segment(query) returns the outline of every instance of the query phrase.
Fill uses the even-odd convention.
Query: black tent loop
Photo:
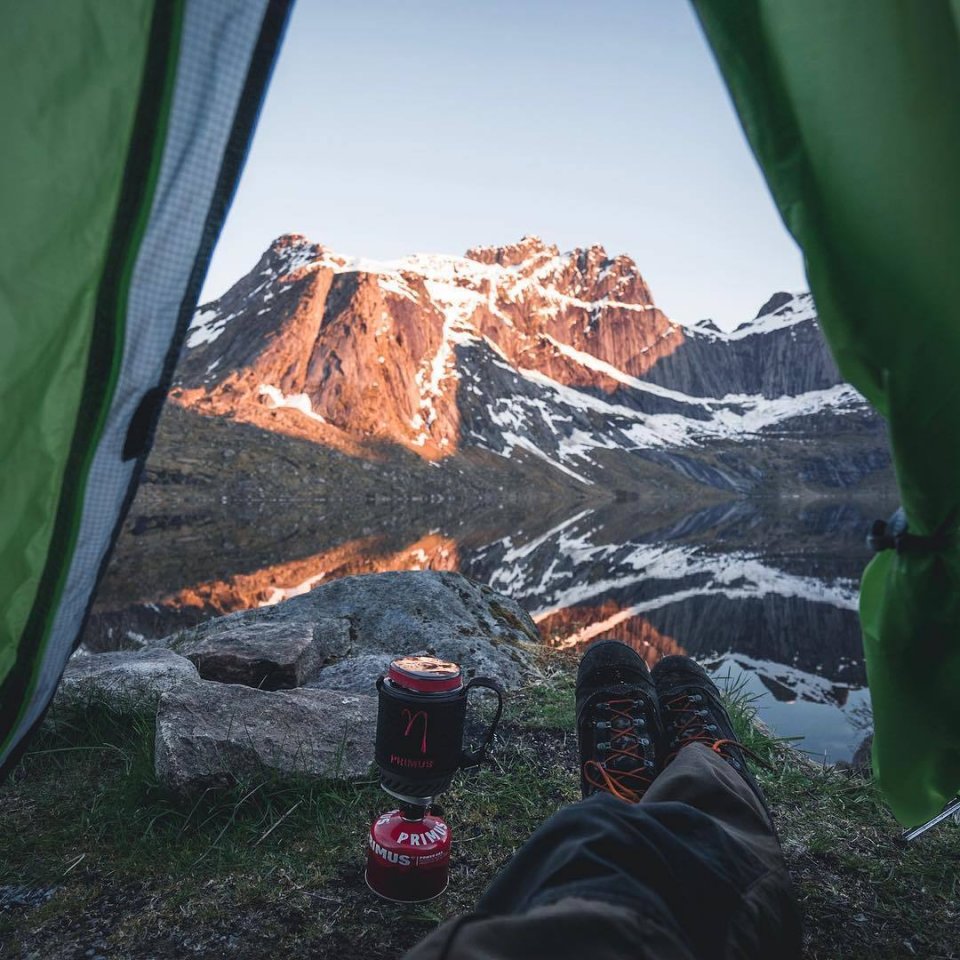
[[[957,510],[953,511],[937,530],[928,536],[909,533],[905,511],[900,506],[888,520],[875,520],[867,537],[867,545],[876,553],[893,548],[898,553],[923,554],[938,553],[947,549],[953,539]]]

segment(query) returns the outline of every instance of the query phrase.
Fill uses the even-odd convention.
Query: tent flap
[[[188,323],[247,151],[289,10],[289,0],[132,0],[119,6],[97,0],[47,1],[21,7],[0,41],[0,110],[6,146],[0,157],[5,227],[0,242],[0,334],[8,348],[0,354],[0,385],[4,414],[0,422],[0,497],[5,507],[0,526],[0,774],[8,772],[28,732],[40,721],[78,638],[138,480]]]
[[[895,0],[813,0],[800,4],[787,0],[693,0],[746,132],[783,219],[803,250],[808,277],[824,331],[843,374],[887,419],[898,484],[911,533],[944,533],[945,545],[931,553],[888,551],[877,556],[864,575],[860,609],[875,724],[874,771],[894,813],[905,824],[917,823],[935,814],[960,788],[960,594],[960,558],[956,535],[960,471],[960,272],[955,266],[960,243],[960,115],[960,5],[944,0],[909,5]]]

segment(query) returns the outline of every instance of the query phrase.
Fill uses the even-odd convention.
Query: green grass
[[[516,723],[523,729],[529,731],[551,731],[573,735],[575,727],[574,683],[575,673],[558,657],[556,662],[548,665],[546,672],[546,682],[529,689],[510,704]]]
[[[100,704],[44,730],[0,794],[0,955],[145,957],[177,955],[395,957],[445,917],[470,908],[497,870],[551,812],[578,797],[571,661],[558,656],[547,664],[548,681],[511,695],[494,755],[484,768],[462,774],[442,801],[455,838],[450,891],[432,904],[404,907],[379,900],[367,891],[362,877],[368,824],[390,804],[375,783],[294,782],[266,777],[184,804],[168,796],[153,776],[153,717],[113,712]],[[909,848],[900,845],[898,829],[871,783],[848,773],[818,766],[755,726],[750,699],[734,690],[728,703],[745,743],[771,766],[757,775],[771,803],[805,917],[808,957],[953,957],[960,942],[960,919],[957,906],[960,828],[948,823]]]
[[[901,841],[902,828],[894,821],[874,783],[855,773],[815,763],[785,742],[772,737],[756,722],[755,702],[740,689],[728,692],[728,705],[740,738],[771,767],[757,770],[757,777],[772,809],[804,916],[808,956],[874,959],[907,957],[960,958],[960,825],[951,820],[909,845]]]
[[[225,948],[223,938],[242,938],[236,956],[262,956],[283,942],[284,948],[342,955],[343,942],[362,944],[364,957],[394,956],[451,912],[469,908],[500,864],[523,842],[531,826],[576,795],[572,756],[544,772],[539,749],[510,734],[509,721],[492,763],[462,775],[442,800],[454,830],[455,858],[450,892],[439,902],[418,907],[393,906],[370,895],[363,882],[366,833],[373,818],[391,805],[375,782],[283,781],[268,777],[225,791],[210,791],[190,804],[179,803],[162,789],[153,772],[153,717],[115,714],[100,704],[41,733],[0,796],[4,828],[0,842],[0,886],[57,890],[45,904],[29,909],[0,907],[0,943],[19,943],[25,954],[54,955],[53,945],[66,941],[111,956],[174,955],[186,940],[212,953]]]

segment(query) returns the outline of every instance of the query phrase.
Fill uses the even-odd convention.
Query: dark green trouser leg
[[[479,904],[477,913],[448,922],[408,953],[408,960],[439,958],[589,960],[639,960],[747,958],[789,960],[800,955],[799,921],[791,885],[776,836],[760,803],[738,774],[711,749],[696,743],[683,749],[667,770],[660,774],[640,804],[628,804],[603,793],[563,809],[547,821],[502,870]]]

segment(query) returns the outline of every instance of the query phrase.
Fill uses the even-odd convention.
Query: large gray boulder
[[[160,701],[156,724],[155,767],[158,778],[173,792],[187,797],[210,787],[220,787],[265,776],[300,775],[328,778],[355,778],[367,775],[373,759],[377,698],[326,690],[297,690],[270,692],[239,685],[202,681],[165,694]]]
[[[121,651],[74,656],[68,661],[56,694],[55,708],[66,708],[94,704],[109,704],[115,709],[141,710],[154,708],[162,694],[199,681],[197,669],[191,661],[169,650],[159,649],[142,651]]]
[[[466,678],[484,675],[498,680],[507,688],[518,687],[540,675],[536,663],[541,638],[535,623],[519,604],[488,587],[452,572],[414,571],[364,575],[335,580],[273,606],[244,611],[209,621],[183,635],[161,641],[180,650],[214,649],[219,637],[227,642],[241,630],[251,651],[257,642],[265,658],[273,637],[285,637],[298,630],[313,631],[312,655],[324,666],[311,678],[301,674],[308,685],[353,690],[372,690],[373,683],[393,657],[425,652],[460,663]]]
[[[350,656],[327,666],[307,686],[314,688],[332,689],[371,694],[375,692],[377,679],[386,674],[391,662],[395,658],[395,654],[362,654],[358,656]],[[426,653],[422,650],[415,653]]]

